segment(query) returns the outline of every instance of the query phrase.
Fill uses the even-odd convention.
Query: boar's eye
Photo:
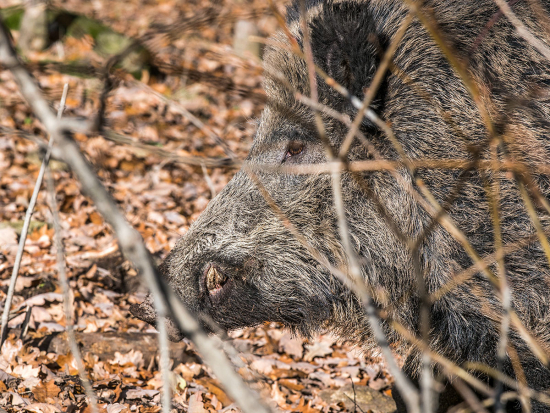
[[[294,156],[298,155],[303,152],[304,148],[304,144],[300,142],[294,141],[289,144],[289,145],[283,161],[286,160],[291,157]]]

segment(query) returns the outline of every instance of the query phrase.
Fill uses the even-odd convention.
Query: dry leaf
[[[252,369],[260,373],[265,375],[269,375],[273,370],[273,365],[275,364],[275,360],[270,359],[266,358],[261,358],[252,362],[250,366]]]
[[[46,402],[48,398],[52,398],[57,397],[61,390],[54,382],[54,379],[47,382],[43,382],[34,388],[33,393],[35,399],[39,402]]]
[[[295,391],[299,391],[304,390],[305,386],[297,383],[299,382],[295,379],[281,379],[278,381],[279,385],[280,385]]]
[[[50,293],[45,293],[34,296],[20,303],[17,307],[17,310],[27,306],[42,306],[47,302],[45,301],[52,302],[63,302],[63,297],[61,293],[49,292]]]
[[[6,340],[2,346],[1,350],[1,354],[4,359],[9,363],[13,362],[15,357],[21,350],[23,345],[22,341],[19,339],[15,341],[10,340]]]
[[[34,403],[24,407],[24,410],[35,413],[60,413],[61,411],[56,407],[50,404],[42,403]]]
[[[78,374],[78,368],[76,362],[76,361],[71,353],[70,353],[66,355],[59,355],[56,361],[59,366],[65,371],[66,371],[68,367],[68,372],[70,375],[74,375]]]
[[[224,406],[224,407],[230,405],[231,401],[222,389],[218,385],[214,383],[213,379],[207,378],[199,379],[195,381],[208,389],[208,391],[216,395],[218,399]]]
[[[303,354],[303,339],[297,336],[293,336],[290,332],[285,332],[280,339],[279,344],[280,348],[289,355],[293,356],[296,358],[301,358]]]
[[[320,340],[311,345],[306,346],[307,350],[303,360],[312,361],[316,357],[323,357],[327,355],[332,353],[331,342],[324,340]]]
[[[129,399],[140,399],[147,398],[151,399],[158,394],[160,394],[158,390],[136,389],[132,389],[127,391],[126,398]]]
[[[98,212],[94,211],[89,216],[90,221],[94,224],[97,225],[101,225],[103,224],[103,220],[101,216]]]
[[[388,384],[384,379],[380,378],[374,380],[370,380],[368,384],[370,388],[371,388],[374,390],[379,391],[384,388],[388,386]]]
[[[9,395],[11,395],[11,402],[13,406],[16,406],[27,405],[27,402],[18,394],[13,392],[9,392]]]
[[[200,392],[196,392],[196,393],[190,396],[189,400],[188,413],[208,413],[208,411],[204,408],[204,404],[202,401],[202,393]]]
[[[13,372],[21,378],[25,379],[31,377],[37,377],[39,373],[40,369],[40,367],[33,367],[32,365],[26,364],[28,365],[18,365],[13,368]]]
[[[117,403],[113,403],[115,404],[108,405],[106,408],[107,413],[126,413],[129,411],[128,407],[123,404]]]
[[[3,247],[10,245],[17,245],[18,243],[17,238],[17,234],[14,228],[8,226],[4,228],[0,228],[0,245]]]
[[[121,366],[130,366],[134,365],[139,368],[139,367],[143,366],[144,362],[143,357],[143,353],[138,350],[132,350],[126,354],[122,354],[118,352],[115,352],[115,358],[111,361],[108,362],[112,364],[117,364]]]

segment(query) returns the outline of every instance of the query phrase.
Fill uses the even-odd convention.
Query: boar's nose
[[[208,299],[212,305],[219,304],[229,292],[234,281],[232,280],[238,271],[237,269],[222,265],[217,263],[212,262],[207,264],[204,270],[200,285],[201,290]],[[231,273],[232,277],[228,277],[229,273]]]
[[[224,287],[227,283],[228,279],[227,277],[217,265],[212,263],[207,266],[205,271],[204,280],[204,284],[210,296],[215,296],[221,293]]]
[[[231,296],[235,289],[238,289],[242,284],[247,282],[247,279],[260,269],[260,263],[253,257],[242,258],[230,263],[218,261],[212,261],[207,263],[203,268],[200,286],[201,295],[205,300],[207,305],[210,304],[214,306],[220,304]]]

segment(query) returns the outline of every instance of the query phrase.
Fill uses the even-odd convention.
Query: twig
[[[208,187],[209,187],[211,194],[211,199],[214,199],[216,196],[216,190],[212,181],[208,173],[206,166],[203,164],[201,167],[205,181],[206,181]]]
[[[499,380],[512,389],[518,391],[520,394],[524,394],[549,406],[550,406],[550,395],[543,391],[537,391],[525,386],[521,383],[502,373],[491,367],[481,363],[465,362],[464,366],[472,371],[476,370]]]
[[[304,54],[307,67],[310,91],[310,97],[313,102],[318,102],[318,93],[317,80],[315,72],[315,65],[311,46],[306,6],[305,0],[300,0],[299,5],[300,9],[303,38],[303,42]],[[320,139],[323,144],[328,159],[335,160],[335,152],[330,141],[327,136],[325,126],[320,112],[315,108],[313,108],[313,112],[315,121],[315,125]]]
[[[502,12],[515,28],[519,35],[528,43],[532,46],[542,55],[550,62],[550,48],[543,43],[542,41],[535,37],[523,23],[515,14],[506,0],[494,0]]]
[[[127,145],[145,150],[149,152],[173,161],[189,165],[199,166],[203,165],[210,168],[217,167],[240,167],[241,161],[235,158],[208,158],[192,156],[180,156],[161,148],[145,144],[139,141],[110,130],[104,130],[104,136],[105,138],[114,142]]]
[[[171,413],[171,385],[170,354],[168,335],[166,324],[167,321],[165,317],[158,317],[157,324],[157,329],[159,333],[158,339],[159,345],[159,355],[161,376],[163,381],[162,394],[162,413]]]
[[[474,392],[467,386],[465,384],[460,378],[456,378],[451,381],[452,386],[456,389],[468,405],[477,413],[489,413],[481,403]],[[453,411],[452,413],[457,413]]]
[[[511,316],[511,291],[508,284],[504,257],[500,257],[497,261],[497,267],[498,271],[503,311],[500,328],[499,340],[497,346],[497,371],[504,371],[504,367],[507,357],[506,352]],[[493,225],[494,241],[495,250],[501,250],[503,246],[500,212],[500,184],[498,171],[495,175],[492,184],[486,173],[480,172],[487,195]],[[501,398],[504,390],[503,382],[498,381],[495,385],[495,409],[496,413],[504,413],[504,406]],[[491,155],[494,163],[498,162],[498,151],[497,153],[498,142],[491,143]]]
[[[410,413],[420,413],[419,398],[418,393],[409,380],[398,366],[381,325],[375,306],[362,278],[362,273],[353,248],[349,235],[349,231],[343,205],[341,186],[341,176],[339,172],[332,173],[332,185],[333,189],[334,203],[337,213],[341,241],[348,256],[350,267],[349,275],[355,287],[354,291],[359,292],[359,297],[365,310],[371,328],[378,345],[380,347],[390,371],[394,377],[396,386],[405,402]]]
[[[472,45],[469,51],[468,55],[472,55],[487,36],[492,28],[498,21],[502,17],[503,13],[499,9],[486,24],[483,29],[478,35]],[[512,7],[521,0],[509,0],[509,6]]]
[[[43,159],[31,198],[27,210],[20,238],[17,252],[4,307],[2,317],[2,321],[0,337],[0,348],[7,337],[8,327],[8,319],[17,279],[23,254],[29,226],[45,172],[47,166],[51,155],[53,143],[53,136],[50,137],[46,153]],[[64,108],[69,84],[65,84],[60,104],[58,111],[57,118],[60,119]],[[3,61],[2,52],[0,49],[0,61]]]
[[[73,320],[74,311],[72,307],[72,302],[70,296],[70,289],[66,273],[64,252],[58,208],[56,198],[54,182],[49,168],[47,168],[47,183],[55,233],[55,244],[57,255],[57,261],[59,280],[62,288],[63,298],[63,306],[65,315],[69,346],[77,367],[78,373],[89,401],[92,413],[98,413],[97,402],[92,386],[87,376],[85,368],[75,336]],[[67,84],[64,90],[64,94],[66,94]]]

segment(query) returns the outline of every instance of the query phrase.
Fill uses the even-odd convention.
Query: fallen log
[[[81,350],[82,354],[91,353],[99,358],[100,361],[108,361],[114,359],[116,351],[122,354],[128,353],[133,350],[142,352],[145,362],[149,363],[152,358],[158,357],[158,333],[122,333],[114,332],[92,333],[75,332],[76,340]],[[174,366],[194,360],[200,362],[199,358],[189,347],[184,341],[180,342],[170,342],[170,356]],[[65,332],[53,334],[49,337],[42,338],[41,342],[45,344],[48,352],[65,355],[69,353],[68,334]]]

